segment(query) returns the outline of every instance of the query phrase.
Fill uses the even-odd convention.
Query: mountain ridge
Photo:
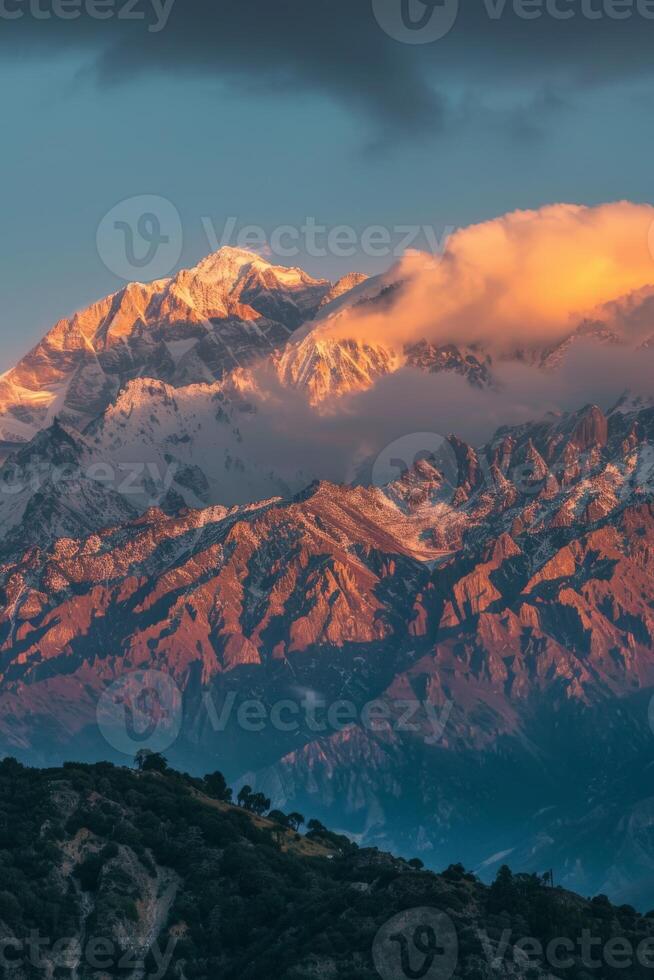
[[[424,374],[462,376],[468,391],[501,395],[497,357],[481,347],[424,340],[403,349],[338,334],[353,309],[392,319],[405,295],[392,273],[371,281],[352,275],[335,286],[233,250],[153,287],[133,286],[55,330],[30,366],[54,399],[39,417],[16,405],[15,416],[37,429],[0,468],[0,751],[41,763],[60,762],[76,750],[87,762],[122,752],[99,724],[99,707],[144,674],[168,677],[183,709],[172,752],[179,766],[209,765],[226,752],[231,780],[259,788],[280,807],[308,808],[358,840],[439,861],[454,853],[489,875],[503,852],[526,870],[536,854],[568,886],[646,901],[654,897],[644,868],[654,870],[654,844],[647,829],[654,796],[648,757],[653,733],[647,701],[653,691],[654,601],[649,572],[654,556],[654,410],[651,399],[626,393],[609,412],[594,404],[499,429],[481,446],[452,435],[429,453],[421,440],[389,445],[387,466],[356,458],[357,482],[316,480],[309,460],[263,462],[269,430],[256,428],[275,392],[290,405],[285,427],[341,411],[346,424],[354,395],[372,390],[403,367]],[[316,731],[301,705],[315,697],[331,707],[345,701],[354,713],[349,723]],[[542,346],[515,351],[515,362],[545,373],[558,371],[565,350]],[[602,317],[576,325],[560,344],[615,343]],[[649,291],[617,306],[646,335]],[[292,732],[269,723],[282,702],[298,708],[301,722]],[[248,701],[264,712],[264,736],[241,725],[239,712]],[[365,720],[367,704],[379,704],[387,725],[378,731]],[[232,338],[246,344],[245,363],[234,369]],[[414,727],[401,725],[409,701]]]
[[[419,930],[433,930],[439,943],[430,962],[443,977],[514,978],[524,976],[544,980],[598,968],[630,978],[641,978],[650,966],[654,930],[651,913],[643,915],[630,905],[615,906],[603,895],[583,899],[542,873],[514,874],[504,865],[489,888],[459,862],[436,872],[376,848],[361,848],[312,819],[303,835],[292,829],[305,823],[302,814],[265,813],[271,802],[245,793],[236,807],[220,771],[199,779],[170,769],[161,756],[142,759],[142,770],[72,763],[50,770],[27,770],[10,758],[0,762],[0,811],[5,868],[17,887],[15,896],[3,891],[0,939],[11,951],[12,972],[18,980],[29,977],[36,950],[41,968],[53,972],[71,968],[81,980],[97,976],[99,960],[103,970],[129,970],[130,975],[180,980],[191,973],[247,980],[276,975],[288,980],[312,980],[316,977],[396,977],[406,964],[397,937],[416,956],[424,948]]]
[[[257,354],[274,349],[316,311],[333,286],[326,280],[314,280],[301,270],[272,265],[255,254],[227,247],[201,261],[194,269],[180,271],[174,277],[147,284],[133,283],[53,326],[42,341],[0,379],[0,425],[6,445],[29,438],[55,414],[66,414],[73,423],[83,424],[101,413],[128,377],[153,371],[162,380],[200,381],[215,380],[227,368],[238,366]]]
[[[0,568],[4,612],[0,618],[0,748],[40,762],[46,744],[54,762],[82,744],[85,758],[106,755],[109,747],[97,730],[96,711],[102,693],[135,672],[164,670],[179,687],[184,705],[182,732],[173,752],[183,765],[209,764],[220,745],[230,758],[230,779],[259,787],[279,806],[306,807],[364,841],[440,858],[454,848],[472,864],[492,868],[491,856],[509,848],[523,868],[535,848],[568,886],[595,888],[646,901],[632,857],[636,843],[627,833],[613,782],[627,765],[640,772],[638,792],[628,791],[635,829],[654,794],[644,760],[652,737],[646,699],[653,688],[654,599],[648,569],[654,555],[654,409],[624,402],[606,417],[596,405],[538,423],[503,429],[480,451],[452,438],[458,471],[454,488],[427,458],[386,488],[317,483],[294,500],[279,498],[256,505],[165,514],[160,508],[78,540],[65,538],[4,561]],[[303,725],[292,735],[265,727],[266,739],[231,722],[216,732],[212,720],[229,698],[262,702],[268,713],[277,702],[299,703],[297,691],[313,691],[328,704],[345,700],[357,706],[354,725],[317,733]],[[362,723],[360,712],[370,700],[382,702],[393,725],[379,732]],[[600,823],[623,851],[614,862],[594,845]],[[415,731],[395,730],[406,698],[416,700]],[[558,844],[555,826],[573,828],[583,859]],[[654,847],[641,843],[638,860],[654,863]],[[568,729],[578,731],[578,750],[565,749]],[[523,798],[519,803],[511,786],[520,771]],[[596,801],[584,821],[578,813],[588,797]],[[542,809],[552,817],[527,818]]]

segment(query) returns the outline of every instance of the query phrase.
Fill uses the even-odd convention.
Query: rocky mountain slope
[[[171,278],[147,284],[133,283],[57,324],[16,366],[0,377],[0,455],[4,457],[57,419],[81,430],[99,418],[131,380],[143,377],[179,389],[229,378],[240,392],[258,386],[252,364],[268,364],[282,386],[304,391],[311,406],[328,408],[339,396],[373,387],[378,379],[406,365],[431,373],[451,371],[464,376],[477,388],[494,385],[497,359],[530,363],[554,371],[579,344],[649,349],[651,338],[651,287],[619,299],[575,325],[554,345],[539,343],[496,352],[490,344],[462,345],[455,336],[438,340],[427,337],[403,343],[382,327],[374,343],[358,334],[358,319],[371,315],[386,317],[390,328],[403,313],[407,287],[401,263],[372,279],[353,272],[334,284],[325,279],[314,279],[300,269],[271,264],[253,252],[226,247]]]
[[[326,280],[314,280],[303,271],[270,264],[254,253],[225,247],[189,270],[183,270],[172,278],[147,284],[133,283],[69,318],[58,322],[44,338],[18,365],[0,378],[0,434],[5,452],[14,445],[23,443],[57,417],[80,428],[102,413],[128,379],[144,375],[176,386],[211,381],[284,344],[294,330],[314,315],[324,300],[340,291]]]
[[[482,451],[450,439],[459,474],[451,486],[432,460],[423,460],[386,489],[316,484],[292,501],[277,499],[246,507],[214,507],[167,513],[161,507],[86,535],[39,542],[6,559],[0,569],[0,749],[25,759],[56,762],[71,754],[88,759],[121,756],[98,726],[98,703],[123,677],[164,670],[180,691],[179,735],[170,747],[171,757],[195,771],[221,760],[231,779],[260,787],[278,805],[310,810],[365,842],[383,843],[437,864],[455,853],[489,874],[505,852],[521,870],[552,866],[567,885],[648,901],[654,852],[648,828],[652,803],[649,699],[653,684],[654,597],[650,573],[654,543],[654,408],[624,402],[606,417],[597,407],[500,432]],[[254,701],[262,715],[255,726],[243,722],[242,705]],[[372,722],[364,709],[371,700],[382,704]],[[294,724],[272,710],[284,702]]]
[[[457,864],[438,875],[376,849],[360,849],[315,823],[306,837],[285,828],[281,812],[264,819],[212,796],[211,782],[174,773],[69,764],[59,770],[26,770],[10,759],[0,763],[0,851],[9,889],[0,890],[0,938],[8,963],[7,974],[21,980],[40,973],[88,980],[102,976],[179,980],[191,976],[309,980],[316,977],[391,980],[402,975],[478,978],[614,977],[643,978],[651,970],[654,920],[625,905],[616,908],[602,895],[587,900],[559,887],[548,887],[540,876],[515,876],[504,866],[490,889]]]
[[[477,389],[496,386],[496,360],[482,347],[422,341],[401,347],[349,337],[340,328],[355,309],[393,316],[404,286],[392,274],[369,280],[353,275],[334,285],[228,248],[166,282],[131,286],[57,327],[0,385],[3,427],[15,450],[0,468],[0,751],[42,764],[124,757],[125,730],[133,742],[162,726],[172,759],[195,773],[220,763],[238,785],[249,782],[282,807],[309,809],[352,837],[444,865],[455,854],[488,876],[507,853],[520,871],[551,866],[567,886],[654,904],[651,778],[654,600],[650,574],[654,541],[654,409],[647,399],[626,398],[606,415],[596,406],[501,430],[481,449],[451,435],[444,456],[411,459],[387,486],[363,463],[357,487],[315,480],[301,459],[285,467],[263,463],[249,420],[267,407],[260,385],[264,375],[318,416],[404,366],[431,373],[455,372]],[[632,317],[645,350],[651,290],[578,326],[558,345],[512,352],[516,359],[554,372],[576,344],[626,345],[624,323]],[[133,721],[152,707],[148,676],[172,682],[174,697],[136,732]],[[106,702],[126,708],[116,732],[100,721]]]
[[[307,276],[304,272],[268,263],[253,253],[227,247],[171,279],[146,285],[135,283],[57,325],[17,366],[0,378],[0,459],[14,455],[0,470],[0,539],[29,541],[36,523],[76,536],[102,526],[101,513],[106,510],[106,523],[161,502],[168,511],[176,506],[230,505],[297,492],[321,474],[310,460],[261,460],[261,426],[253,435],[248,421],[291,392],[310,427],[321,415],[348,411],[346,396],[364,392],[401,368],[463,376],[474,388],[498,389],[498,354],[481,346],[423,340],[397,345],[381,332],[375,342],[347,334],[353,315],[381,314],[390,326],[402,310],[404,284],[400,266],[371,280],[354,273],[333,284]],[[633,346],[634,338],[647,349],[651,289],[619,303],[578,325],[560,344],[503,352],[502,357],[528,363],[550,372],[557,370],[578,344]],[[61,431],[67,432],[67,470],[81,486],[81,506],[62,503],[60,449]]]

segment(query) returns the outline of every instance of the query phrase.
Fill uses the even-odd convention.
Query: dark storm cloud
[[[426,12],[422,0],[170,0],[0,0],[5,15],[0,20],[0,48],[5,56],[34,47],[60,50],[75,46],[90,49],[102,80],[124,79],[146,71],[211,75],[232,82],[244,91],[284,90],[296,95],[320,92],[392,129],[437,132],[448,118],[444,94],[454,85],[470,86],[481,100],[498,84],[522,84],[533,93],[591,86],[652,74],[651,48],[654,37],[654,2],[650,0],[465,0],[440,0],[433,16],[440,16],[449,7],[454,23],[444,37],[430,44],[408,44],[391,36],[379,25],[393,23],[402,2],[408,3],[416,21]],[[46,17],[58,1],[68,16]],[[519,124],[529,128],[529,118]]]
[[[442,121],[442,100],[428,81],[421,66],[380,29],[368,4],[345,0],[175,0],[169,11],[163,9],[171,0],[129,0],[114,0],[116,15],[99,20],[88,13],[94,0],[80,0],[80,17],[64,21],[54,16],[35,19],[29,7],[38,2],[40,10],[53,9],[57,0],[1,0],[5,8],[24,11],[24,16],[0,24],[0,44],[5,56],[30,50],[88,48],[94,56],[94,64],[102,81],[117,81],[150,71],[212,75],[233,82],[238,90],[249,94],[279,90],[300,98],[309,92],[322,93],[355,110],[363,111],[378,123],[404,129],[439,127]]]

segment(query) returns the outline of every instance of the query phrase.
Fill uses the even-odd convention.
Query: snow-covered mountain
[[[501,431],[481,450],[451,438],[458,469],[451,497],[442,496],[443,474],[427,459],[384,489],[316,484],[292,501],[270,500],[246,507],[212,507],[168,513],[160,507],[79,536],[25,540],[25,551],[0,563],[0,749],[36,761],[108,754],[94,721],[98,697],[127,671],[165,669],[184,695],[183,733],[170,752],[179,764],[204,770],[220,762],[232,779],[246,780],[271,795],[275,804],[322,814],[365,841],[396,845],[439,865],[455,850],[468,863],[494,870],[492,856],[510,849],[517,868],[556,867],[558,881],[643,901],[652,896],[637,867],[654,868],[654,848],[639,830],[654,796],[648,764],[652,741],[647,704],[654,686],[654,595],[650,573],[654,550],[654,408],[625,401],[607,416],[596,407]],[[219,714],[226,697],[272,704],[300,701],[308,692],[324,703],[387,704],[388,723],[377,728],[356,718],[336,730],[301,727],[291,735],[273,726],[263,739],[234,723],[216,731],[207,703]],[[71,435],[59,431],[59,459],[70,461]],[[409,704],[416,707],[409,727],[398,724]]]
[[[654,686],[654,589],[654,411],[650,397],[627,395],[607,414],[596,405],[501,429],[482,448],[450,436],[453,482],[438,456],[418,459],[385,487],[316,481],[295,446],[303,423],[341,411],[347,427],[349,396],[372,389],[399,369],[462,376],[464,392],[495,391],[498,359],[511,359],[552,375],[581,344],[647,352],[654,329],[650,289],[596,311],[555,342],[504,350],[431,337],[398,344],[393,320],[402,312],[404,283],[397,269],[371,280],[354,274],[334,285],[229,248],[167,281],[129,287],[60,324],[0,383],[3,431],[15,450],[0,468],[0,749],[34,761],[107,755],[95,721],[98,700],[110,685],[134,669],[164,670],[178,683],[185,705],[183,731],[172,752],[183,767],[222,769],[264,790],[278,806],[305,809],[359,837],[446,864],[453,853],[492,872],[493,854],[512,851],[514,865],[529,871],[551,867],[571,886],[654,900],[634,875],[638,862],[654,870],[654,848],[647,831],[654,793],[650,775],[651,731],[647,705]],[[302,728],[291,736],[277,729],[261,740],[235,725],[216,736],[205,699],[254,698],[269,705],[302,697],[309,691],[328,702],[384,700],[394,718],[400,704],[417,704],[417,729],[373,729],[357,720],[337,731]],[[260,423],[276,397],[286,404],[288,459],[271,462]],[[381,325],[375,339],[347,331],[368,315]],[[596,843],[613,840],[614,855]]]
[[[55,416],[80,428],[99,415],[116,396],[124,382],[139,375],[152,378],[178,386],[212,381],[229,371],[282,346],[296,328],[312,317],[334,288],[328,280],[314,280],[301,270],[273,265],[253,253],[225,247],[189,270],[183,270],[172,278],[147,284],[133,283],[69,318],[59,321],[37,346],[0,379],[0,443],[6,448],[29,441],[37,431],[49,425]]]
[[[22,447],[0,470],[0,551],[33,533],[35,515],[49,513],[48,532],[78,534],[102,524],[103,515],[141,513],[153,503],[174,511],[175,506],[230,505],[275,496],[290,496],[324,473],[304,458],[264,459],[262,428],[255,421],[270,412],[271,399],[286,391],[300,396],[316,415],[338,412],[343,398],[368,390],[400,368],[460,375],[477,389],[495,387],[498,357],[482,347],[425,340],[398,346],[385,337],[383,327],[401,313],[405,286],[401,264],[370,280],[353,273],[335,284],[313,279],[300,270],[273,265],[253,253],[225,248],[171,279],[145,285],[133,284],[57,325],[34,350],[0,380],[0,433],[4,433],[4,451]],[[514,356],[548,372],[556,371],[579,343],[627,345],[625,324],[637,323],[635,335],[641,347],[654,332],[651,289],[598,310],[556,345],[516,351]],[[382,319],[378,341],[348,336],[351,323],[370,315]],[[59,459],[63,432],[68,452],[74,452],[73,476],[62,480]]]
[[[116,400],[122,388],[135,377],[148,378],[178,388],[229,379],[244,394],[259,387],[254,366],[262,363],[271,368],[281,386],[301,390],[314,408],[327,409],[342,396],[369,389],[382,377],[406,366],[430,373],[455,372],[480,388],[494,385],[497,361],[514,359],[554,371],[579,343],[649,349],[654,331],[654,305],[651,288],[617,300],[575,326],[558,342],[499,352],[489,346],[460,344],[455,336],[434,341],[427,336],[400,344],[390,328],[386,337],[383,325],[402,317],[406,283],[402,263],[371,279],[353,272],[334,284],[325,279],[313,279],[301,270],[272,264],[254,253],[226,247],[172,278],[147,284],[133,283],[57,324],[15,367],[0,377],[0,457],[26,442],[56,418],[82,431]],[[380,329],[374,341],[357,334],[358,317],[379,317]]]

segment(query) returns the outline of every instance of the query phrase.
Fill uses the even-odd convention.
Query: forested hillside
[[[337,978],[344,980],[400,979],[404,976],[485,978],[493,976],[646,977],[654,964],[654,917],[641,915],[629,906],[614,907],[602,896],[587,900],[552,886],[540,876],[515,876],[504,867],[489,888],[457,864],[438,874],[423,869],[420,861],[404,861],[373,849],[361,849],[313,820],[302,835],[303,814],[263,814],[270,802],[244,789],[235,805],[219,772],[200,780],[171,771],[160,757],[141,757],[139,771],[107,765],[69,764],[60,769],[33,770],[6,758],[0,765],[0,975],[18,979],[42,976],[80,980],[105,977],[234,980]]]

